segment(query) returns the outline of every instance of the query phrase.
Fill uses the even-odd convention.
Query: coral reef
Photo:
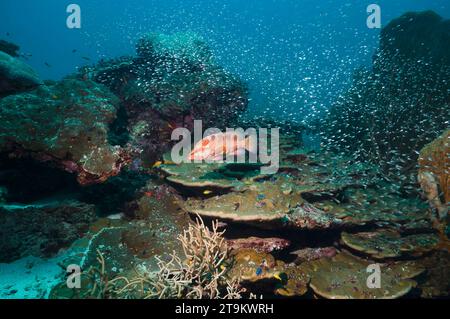
[[[368,287],[367,283],[368,274],[366,270],[370,263],[366,261],[346,253],[341,253],[332,258],[325,258],[313,261],[303,267],[311,277],[310,286],[316,294],[322,297],[330,299],[391,299],[398,298],[407,294],[415,286],[415,282],[409,279],[409,273],[404,271],[399,266],[393,269],[387,266],[388,270],[383,272],[383,285],[378,289],[372,289]],[[412,273],[417,276],[417,271]]]
[[[298,264],[306,261],[310,261],[323,258],[326,257],[330,258],[336,255],[337,253],[337,249],[333,247],[321,247],[317,248],[305,248],[295,251],[291,252],[291,254],[296,256],[296,259],[294,263]]]
[[[290,241],[286,239],[282,238],[260,238],[252,236],[252,237],[245,238],[231,239],[227,241],[228,247],[232,250],[253,249],[259,252],[268,253],[272,252],[286,249],[290,245]]]
[[[399,233],[391,230],[380,229],[375,232],[364,232],[352,234],[343,231],[341,239],[345,245],[357,251],[368,255],[373,258],[379,259],[383,259],[395,257],[400,257],[406,254],[410,254],[419,255],[433,250],[437,245],[439,241],[439,237],[434,234],[414,234],[402,237]]]
[[[11,157],[17,157],[30,156],[40,161],[53,163],[65,170],[77,174],[79,183],[84,185],[105,181],[108,177],[116,175],[127,161],[127,156],[124,150],[117,146],[113,146],[108,143],[108,126],[115,118],[118,101],[106,88],[91,81],[82,81],[74,79],[67,79],[52,85],[41,86],[34,91],[8,96],[0,100],[0,116],[3,121],[0,131],[0,151],[9,153]]]
[[[240,80],[216,64],[209,48],[203,39],[192,33],[177,33],[172,35],[150,34],[139,40],[136,47],[137,57],[123,57],[116,60],[104,61],[93,67],[84,69],[83,76],[104,84],[120,97],[126,111],[128,121],[129,141],[139,151],[144,162],[150,162],[167,150],[171,143],[171,131],[177,127],[193,128],[193,119],[202,120],[205,127],[227,127],[247,106],[247,89]]]
[[[137,41],[136,55],[100,62],[58,82],[13,82],[13,76],[32,77],[32,70],[0,51],[0,72],[14,71],[0,81],[0,261],[20,264],[32,255],[57,261],[63,271],[69,265],[79,265],[82,270],[80,289],[68,289],[66,273],[50,268],[52,273],[50,298],[213,298],[279,297],[302,298],[394,298],[420,296],[425,298],[444,297],[449,295],[449,240],[432,226],[445,225],[448,214],[448,100],[450,65],[448,42],[448,23],[431,12],[409,13],[391,22],[383,30],[372,70],[356,75],[353,87],[330,111],[327,118],[320,123],[324,149],[310,148],[301,139],[307,128],[300,124],[263,118],[241,116],[247,105],[247,88],[242,82],[217,64],[206,42],[195,34],[148,35]],[[192,128],[194,119],[202,119],[205,126],[275,127],[281,125],[280,168],[275,174],[261,174],[261,163],[173,163],[167,150],[172,144],[170,137],[173,128]],[[383,273],[381,289],[369,289],[367,282],[370,265],[378,265]],[[11,285],[0,282],[0,290],[11,296],[20,296]],[[48,291],[38,291],[37,296],[47,296]]]
[[[425,298],[442,297],[448,297],[450,294],[450,253],[447,251],[434,251],[431,255],[427,256],[419,261],[418,260],[418,264],[422,267],[427,270],[427,275],[424,281],[420,282],[418,286],[421,291],[421,296]]]
[[[293,266],[288,265],[283,272],[285,279],[276,287],[275,294],[280,296],[287,297],[300,297],[305,295],[309,291],[310,275],[306,271],[301,268]]]
[[[396,298],[412,294],[432,297],[445,295],[446,273],[439,268],[427,274],[424,270],[432,268],[427,258],[444,252],[447,246],[432,228],[426,202],[398,192],[397,188],[377,178],[377,170],[371,165],[358,165],[345,157],[330,156],[324,152],[308,153],[299,149],[294,152],[302,156],[274,175],[266,176],[255,174],[248,164],[232,165],[203,164],[201,170],[188,169],[189,165],[162,164],[152,170],[156,175],[149,179],[132,177],[144,173],[126,169],[121,175],[110,179],[102,185],[93,185],[90,193],[97,193],[101,197],[129,184],[120,213],[99,219],[90,226],[84,237],[75,241],[69,250],[72,254],[60,264],[80,264],[83,269],[83,289],[75,291],[67,288],[64,282],[55,286],[50,296],[56,298],[239,298],[255,295],[293,297],[348,298]],[[370,289],[366,287],[367,265],[379,263],[383,272],[383,289]],[[199,219],[196,224],[192,224],[188,214],[217,219],[211,226]],[[291,141],[284,141],[283,152],[292,152]],[[180,183],[170,181],[169,177],[180,177]],[[444,283],[435,286],[436,278],[443,278]],[[225,182],[235,187],[219,188]],[[195,176],[200,181],[206,180],[207,185],[197,183]],[[227,233],[218,230],[226,227]]]
[[[85,278],[89,282],[85,297],[106,298],[142,298],[151,299],[156,298],[160,299],[175,298],[201,299],[205,298],[214,299],[221,299],[240,298],[243,291],[236,280],[227,278],[229,259],[229,250],[223,237],[223,232],[219,232],[217,223],[212,225],[212,230],[207,229],[202,220],[198,219],[196,223],[189,226],[178,239],[183,251],[183,257],[179,257],[178,253],[173,253],[167,256],[161,257],[156,256],[157,264],[157,269],[153,272],[144,265],[136,268],[136,274],[130,278],[122,275],[113,278],[107,273],[105,256],[97,249],[97,266],[92,266],[85,273]]]
[[[230,271],[229,276],[233,278],[237,278],[244,283],[260,281],[266,279],[274,281],[278,280],[274,277],[284,270],[284,263],[275,259],[271,254],[261,252],[251,249],[241,249],[233,252],[233,265]]]
[[[331,198],[314,202],[313,205],[342,220],[344,226],[348,226],[378,224],[378,225],[387,224],[394,228],[411,231],[418,230],[424,227],[429,229],[430,225],[429,214],[427,210],[427,205],[417,197],[406,197],[402,196],[396,191],[385,185],[380,184],[369,187],[362,184],[359,186],[349,187],[342,193],[337,202]]]
[[[244,183],[235,178],[222,174],[223,170],[223,165],[217,164],[205,164],[183,163],[179,165],[162,165],[160,168],[161,172],[166,176],[167,181],[174,185],[176,187],[189,193],[201,193],[206,190],[210,190],[214,193],[217,192],[222,193],[234,189],[238,189],[244,185]]]

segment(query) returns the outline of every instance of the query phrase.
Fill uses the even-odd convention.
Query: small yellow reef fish
[[[282,281],[282,278],[281,278],[279,273],[276,273],[273,277],[277,279],[278,280]]]
[[[207,190],[203,191],[203,193],[204,195],[208,195],[212,193],[212,191],[210,190]]]
[[[152,168],[156,168],[162,165],[164,163],[162,161],[158,161],[154,163],[152,167]]]

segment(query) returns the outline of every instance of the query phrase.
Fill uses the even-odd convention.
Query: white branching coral
[[[202,219],[198,217],[195,224],[191,224],[178,238],[182,245],[185,259],[183,260],[173,253],[169,262],[164,262],[158,258],[158,263],[159,271],[151,278],[152,297],[165,298],[182,298],[199,299],[206,298],[210,299],[229,298],[240,298],[243,290],[240,287],[239,282],[235,280],[231,280],[226,276],[230,265],[230,257],[229,250],[223,236],[224,231],[220,232],[218,229],[218,222],[213,222],[211,231],[205,224]]]
[[[115,278],[114,282],[123,282],[120,288],[115,287],[116,291],[113,295],[123,298],[132,298],[139,297],[151,299],[155,298],[162,299],[178,299],[182,298],[191,299],[239,299],[244,291],[237,279],[231,279],[227,276],[231,263],[230,251],[223,236],[224,232],[218,231],[218,222],[213,222],[211,231],[199,216],[195,224],[191,224],[178,238],[182,246],[184,257],[180,256],[174,252],[167,258],[156,257],[158,270],[153,272],[143,267],[136,269],[136,276],[131,279],[124,277]]]
[[[183,250],[186,257],[187,271],[186,275],[192,282],[192,289],[187,295],[187,297],[202,298],[204,295],[214,299],[220,295],[219,289],[227,269],[226,261],[227,262],[229,251],[223,236],[223,232],[218,232],[218,223],[213,221],[212,230],[208,229],[199,217],[195,225],[190,225],[188,229],[184,231],[183,235],[179,236],[179,239],[182,244]]]

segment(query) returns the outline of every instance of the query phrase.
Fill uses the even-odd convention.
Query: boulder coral
[[[91,81],[82,81],[74,79],[66,79],[55,84],[44,85],[32,91],[14,95],[8,96],[0,100],[0,116],[2,123],[0,130],[0,152],[6,152],[11,157],[29,156],[42,162],[53,163],[69,172],[77,174],[79,183],[85,185],[104,181],[109,177],[117,174],[127,161],[127,155],[123,149],[109,144],[108,139],[109,126],[115,119],[118,101],[104,86]]]

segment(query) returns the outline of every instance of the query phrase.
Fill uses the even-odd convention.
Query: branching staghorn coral
[[[229,250],[223,236],[224,232],[218,231],[218,222],[212,222],[212,231],[206,226],[201,218],[197,217],[196,224],[190,225],[184,233],[178,237],[183,249],[185,259],[183,260],[174,253],[170,256],[170,260],[167,263],[158,257],[158,263],[159,271],[150,277],[150,293],[147,294],[146,298],[177,298],[200,299],[204,298],[213,299],[232,299],[240,298],[243,291],[240,287],[239,282],[235,280],[229,280],[226,275],[231,264]]]
[[[207,296],[213,299],[220,295],[219,289],[220,285],[220,279],[223,278],[227,270],[226,264],[229,252],[228,248],[223,236],[223,232],[218,232],[218,223],[213,221],[212,232],[208,229],[200,218],[197,218],[197,223],[194,225],[190,225],[188,229],[184,231],[183,235],[179,236],[179,239],[182,244],[183,250],[186,257],[187,271],[187,275],[192,281],[194,289],[187,294],[187,297],[201,298]]]
[[[106,265],[105,263],[105,259],[102,253],[97,249],[97,262],[99,263],[99,267],[95,267],[91,266],[87,271],[82,274],[91,283],[91,287],[82,295],[82,297],[102,299],[108,299],[116,297],[117,295],[118,284],[122,278],[118,277],[110,280],[105,270]]]
[[[178,238],[183,248],[183,258],[174,252],[165,258],[156,256],[158,271],[150,271],[144,266],[135,269],[136,275],[131,278],[120,276],[108,281],[105,275],[104,259],[99,251],[99,258],[100,268],[91,268],[89,277],[95,281],[89,295],[98,298],[118,298],[129,299],[134,298],[157,299],[240,299],[244,290],[237,279],[230,279],[227,275],[231,262],[230,251],[223,236],[224,232],[218,231],[218,222],[213,222],[211,231],[199,216],[194,224],[190,225]]]

